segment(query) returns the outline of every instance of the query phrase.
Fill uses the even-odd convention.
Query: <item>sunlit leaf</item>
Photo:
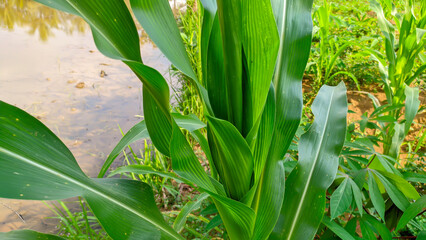
[[[412,88],[406,85],[405,90],[406,99],[405,102],[405,120],[406,118],[405,127],[405,135],[407,135],[409,131],[411,125],[416,115],[420,104],[419,95],[419,88]]]

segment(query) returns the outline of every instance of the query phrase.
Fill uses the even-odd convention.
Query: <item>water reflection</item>
[[[0,27],[12,31],[17,27],[28,29],[28,33],[32,35],[37,33],[42,41],[46,41],[49,37],[54,36],[53,31],[55,29],[63,31],[69,34],[76,32],[84,33],[88,27],[86,23],[79,17],[61,12],[55,10],[30,0],[0,0]]]
[[[18,27],[27,29],[29,34],[33,35],[37,33],[42,41],[47,41],[49,37],[53,37],[54,35],[53,30],[60,30],[68,34],[72,34],[75,32],[84,33],[89,27],[82,18],[52,9],[32,0],[0,0],[0,28],[5,28],[12,32],[18,25]],[[135,18],[135,22],[138,29],[141,44],[150,42],[148,35],[143,30]],[[178,15],[179,10],[184,6],[184,0],[169,0],[174,13]],[[130,7],[129,0],[125,0],[126,4]]]

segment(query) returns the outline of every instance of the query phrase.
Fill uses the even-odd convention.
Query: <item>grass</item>
[[[59,220],[58,229],[58,236],[66,237],[67,239],[84,240],[112,240],[101,226],[96,218],[86,203],[80,198],[78,200],[73,202],[69,202],[57,201],[57,205],[55,204],[50,205],[45,203],[51,210],[56,216],[52,218]]]
[[[186,4],[186,11],[180,11],[178,17],[178,24],[185,47],[193,68],[199,80],[202,79],[201,72],[201,52],[198,43],[201,36],[201,25],[200,10],[197,6],[197,0],[188,0]],[[172,76],[178,80],[178,86],[172,90],[174,90],[174,95],[177,101],[175,105],[175,109],[185,115],[190,113],[194,114],[203,121],[203,107],[200,99],[197,94],[196,88],[190,84],[189,78],[172,66],[171,68],[172,72]]]

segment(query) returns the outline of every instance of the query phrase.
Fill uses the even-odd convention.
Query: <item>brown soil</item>
[[[366,93],[367,92],[373,95],[379,100],[381,104],[385,104],[386,100],[386,96],[384,92],[383,93],[383,88],[377,85],[371,85],[367,87],[363,87],[362,91],[352,90],[348,90],[347,94],[349,106],[348,105],[349,110],[355,113],[348,113],[348,123],[350,123],[361,120],[361,116],[365,113],[369,115],[373,112],[374,108],[373,103]],[[419,131],[422,129],[422,125],[426,125],[426,111],[424,111],[420,114],[418,114],[414,120],[415,124],[412,124],[412,128],[405,140],[410,142],[414,141],[421,136]],[[310,85],[311,80],[305,79],[303,81],[303,90],[304,94],[312,92],[312,88]],[[420,97],[421,106],[426,105],[426,91],[422,90],[420,92]],[[374,134],[372,131],[370,134]]]

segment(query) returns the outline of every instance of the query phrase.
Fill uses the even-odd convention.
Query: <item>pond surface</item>
[[[141,83],[123,63],[103,56],[95,47],[88,26],[79,18],[58,12],[31,1],[23,0],[0,0],[0,99],[23,109],[39,119],[53,131],[70,148],[84,172],[91,177],[95,177],[107,156],[121,137],[119,125],[124,132],[140,120],[138,116],[143,115],[141,89]],[[7,231],[28,228],[44,232],[53,232],[56,222],[44,218],[53,214],[42,202],[0,199],[0,231]],[[145,64],[153,66],[170,81],[168,72],[170,64],[157,48],[143,36],[141,40],[141,52]],[[20,219],[16,213],[21,214],[25,222]]]

